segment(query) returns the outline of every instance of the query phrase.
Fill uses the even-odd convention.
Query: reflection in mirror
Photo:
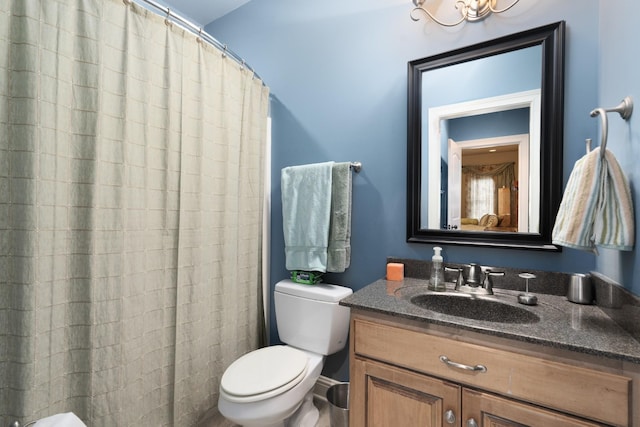
[[[461,167],[449,171],[448,181],[451,185],[444,218],[448,219],[449,228],[465,231],[502,231],[507,232],[528,231],[529,214],[527,209],[518,209],[519,206],[527,206],[528,200],[526,188],[528,179],[527,173],[518,173],[528,168],[528,134],[520,134],[507,137],[458,142],[451,140],[453,148],[449,149],[449,159],[461,153]],[[527,154],[519,155],[520,150]]]
[[[564,23],[560,22],[454,51],[409,62],[408,218],[408,242],[438,242],[558,250],[550,241],[551,226],[560,200],[561,182],[563,60]]]
[[[539,231],[540,151],[540,89],[430,108],[424,121],[429,124],[422,152],[423,160],[422,179],[427,185],[422,186],[421,228],[476,231],[493,231],[534,233]],[[491,185],[484,192],[488,207],[486,213],[467,209],[474,197],[463,184],[469,183],[460,179],[462,167],[471,165],[471,159],[475,159],[475,165],[496,165],[510,161],[514,163],[514,179],[510,182],[506,182],[495,174],[484,181]],[[509,196],[511,206],[518,210],[506,217],[506,213],[498,211],[498,200]],[[464,147],[480,149],[485,148],[488,155],[477,157],[461,156]],[[516,158],[509,160],[504,158],[502,146],[517,146]],[[487,226],[481,219],[485,214],[498,216],[499,224]],[[496,203],[488,203],[487,197]],[[508,196],[502,186],[508,189]],[[474,224],[474,219],[478,220],[479,224]]]

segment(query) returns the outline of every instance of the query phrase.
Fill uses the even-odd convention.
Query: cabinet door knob
[[[478,427],[478,425],[476,421],[472,418],[471,418],[467,420],[466,425],[468,427]]]
[[[449,424],[454,424],[456,420],[456,417],[454,412],[452,411],[454,410],[447,410],[445,413],[445,421]]]

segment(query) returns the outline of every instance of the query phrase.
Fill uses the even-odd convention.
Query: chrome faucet
[[[466,282],[465,284],[472,287],[476,287],[481,285],[481,281],[482,269],[478,264],[474,263],[469,263],[469,271]]]
[[[467,265],[469,272],[466,279],[464,273],[464,267],[451,267],[445,266],[445,271],[458,272],[457,278],[455,282],[455,290],[460,290],[464,287],[471,288],[475,288],[479,287],[482,283],[482,270],[480,266],[476,263],[472,263]]]
[[[504,271],[493,271],[489,268],[484,267],[484,271],[481,266],[473,262],[466,266],[469,267],[469,274],[465,280],[463,267],[444,267],[445,271],[458,271],[458,276],[455,282],[455,290],[458,291],[470,294],[489,295],[493,295],[493,283],[491,280],[491,276],[504,276]]]
[[[495,272],[488,268],[483,268],[476,263],[470,263],[468,266],[468,274],[466,280],[464,274],[464,268],[456,267],[445,267],[445,271],[457,271],[458,275],[455,284],[455,290],[466,293],[472,294],[489,295],[493,295],[493,284],[491,278],[493,276],[504,276],[505,272]]]

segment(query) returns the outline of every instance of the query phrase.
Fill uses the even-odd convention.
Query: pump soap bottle
[[[444,277],[443,266],[443,258],[441,255],[442,247],[434,247],[434,254],[432,258],[432,266],[429,284],[428,289],[436,291],[445,291],[446,289]]]

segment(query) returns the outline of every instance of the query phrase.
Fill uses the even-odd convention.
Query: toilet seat
[[[299,383],[307,374],[308,357],[306,353],[288,346],[279,345],[260,349],[244,355],[229,366],[222,377],[220,387],[229,401],[240,403],[247,403],[267,399],[285,392]]]

